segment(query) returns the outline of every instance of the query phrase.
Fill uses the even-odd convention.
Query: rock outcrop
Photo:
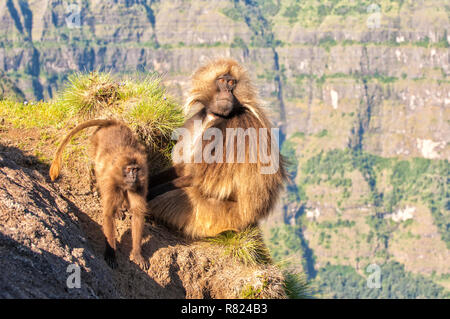
[[[155,225],[147,224],[143,246],[143,256],[150,258],[151,267],[147,272],[128,260],[131,244],[129,228],[131,220],[117,221],[119,235],[118,254],[119,270],[111,270],[104,261],[102,255],[103,237],[100,224],[95,221],[96,216],[92,216],[92,208],[99,204],[92,196],[78,202],[67,198],[34,167],[35,159],[24,155],[19,149],[0,145],[0,269],[0,298],[236,298],[241,296],[242,290],[251,287],[263,297],[284,298],[283,276],[277,268],[269,265],[249,267],[226,256],[222,248],[206,242],[188,242]],[[80,274],[80,287],[76,287],[76,268]]]

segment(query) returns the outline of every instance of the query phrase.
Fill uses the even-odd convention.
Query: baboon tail
[[[61,143],[56,152],[52,163],[50,168],[49,173],[51,180],[53,181],[59,176],[62,164],[62,154],[65,147],[68,143],[77,133],[86,128],[96,126],[103,126],[101,127],[117,124],[118,122],[114,120],[108,120],[101,119],[97,120],[90,120],[82,123],[75,127],[64,139]]]
[[[197,238],[212,237],[217,235],[222,232],[230,230],[238,231],[242,229],[245,222],[241,220],[238,210],[236,202],[223,201],[219,200],[200,198],[197,191],[192,187],[188,187],[170,191],[156,197],[148,202],[148,214],[152,216],[157,220],[182,233],[187,237],[192,238]]]

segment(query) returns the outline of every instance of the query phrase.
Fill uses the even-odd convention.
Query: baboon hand
[[[123,220],[121,221],[125,220],[126,216],[126,211],[128,210],[121,208],[123,209],[119,209],[116,213],[116,219]]]

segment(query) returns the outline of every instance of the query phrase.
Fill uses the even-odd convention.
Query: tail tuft
[[[59,160],[55,159],[52,164],[50,168],[49,173],[51,180],[53,181],[59,176],[60,172],[61,165]]]

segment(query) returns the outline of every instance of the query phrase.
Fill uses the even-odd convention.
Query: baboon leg
[[[168,226],[177,230],[182,230],[192,217],[193,208],[192,207],[185,189],[177,189],[165,193],[148,202],[148,212],[152,217]]]
[[[179,164],[178,164],[167,169],[160,173],[153,176],[149,177],[149,188],[162,184],[167,183],[167,182],[177,178],[184,175],[184,166]]]
[[[128,191],[128,201],[130,206],[130,210],[132,214],[132,251],[130,255],[130,259],[146,270],[149,268],[149,264],[147,260],[142,257],[141,251],[141,247],[142,239],[144,224],[144,219],[147,207],[145,197],[144,195],[143,195]]]
[[[192,238],[211,237],[227,230],[241,230],[242,221],[237,206],[237,202],[202,198],[197,198],[199,196],[192,186],[167,192],[155,198],[148,203],[148,212],[156,219],[170,227],[180,231],[185,235]]]
[[[237,232],[242,230],[243,226],[245,226],[245,222],[240,214],[237,202],[233,201],[228,201],[211,198],[198,198],[196,192],[190,192],[190,197],[193,203],[195,203],[194,209],[195,213],[195,220],[186,225],[184,232],[192,237],[213,237],[225,231],[233,231]]]
[[[151,200],[160,195],[178,188],[183,188],[188,187],[192,185],[192,176],[188,175],[189,176],[184,176],[176,178],[171,181],[164,184],[159,185],[152,188],[148,191],[147,200]]]
[[[115,213],[119,207],[119,203],[122,202],[123,196],[120,194],[111,191],[109,192],[102,192],[103,212],[103,229],[106,240],[106,245],[104,255],[105,260],[109,266],[113,269],[117,268],[118,264],[117,264],[115,251],[116,251],[115,229],[115,225],[114,220]]]

